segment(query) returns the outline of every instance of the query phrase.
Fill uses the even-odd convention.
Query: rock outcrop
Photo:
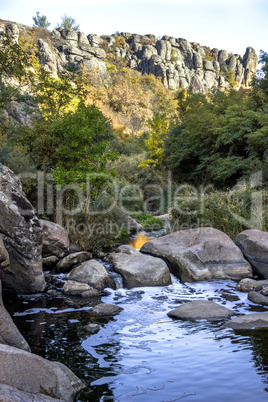
[[[268,278],[268,233],[260,230],[254,229],[250,229],[244,231],[237,236],[235,240],[236,243],[241,250],[245,257],[251,264],[255,272],[264,278]]]
[[[183,282],[199,281],[215,279],[225,279],[240,280],[246,277],[252,277],[252,269],[249,263],[244,258],[241,251],[225,233],[213,228],[199,228],[194,229],[178,231],[150,241],[144,244],[141,249],[141,252],[166,259],[170,264],[173,273],[177,275]]]
[[[61,226],[53,222],[45,220],[39,220],[42,228],[42,253],[43,257],[53,256],[62,257],[69,251],[69,239],[67,231]]]
[[[17,390],[27,394],[32,394],[32,398],[37,397],[47,397],[48,402],[52,397],[67,402],[73,401],[75,396],[84,386],[82,382],[63,364],[46,360],[39,356],[10,346],[0,345],[0,373],[1,385],[8,386],[10,391]],[[31,401],[36,399],[21,399]]]
[[[17,292],[32,293],[43,291],[45,287],[45,281],[42,268],[42,229],[39,221],[35,215],[33,207],[27,199],[22,189],[21,183],[16,175],[4,165],[0,164],[0,207],[1,211],[0,226],[0,233],[9,256],[9,264],[5,263],[0,270],[0,277],[3,287]]]
[[[40,61],[44,68],[54,76],[58,74],[66,64],[77,66],[82,63],[87,70],[98,69],[103,78],[109,76],[105,60],[108,53],[117,59],[122,61],[129,67],[142,73],[152,74],[161,79],[165,86],[173,90],[192,87],[195,92],[205,92],[217,88],[224,90],[231,87],[238,89],[242,87],[247,88],[251,85],[251,80],[255,76],[258,62],[258,58],[253,48],[248,47],[243,57],[237,54],[228,53],[226,50],[210,49],[195,42],[190,42],[185,39],[172,37],[166,35],[159,39],[152,34],[142,35],[127,33],[117,33],[110,36],[98,36],[94,34],[85,35],[85,33],[59,28],[52,32],[48,42],[41,38],[38,42],[39,56]],[[6,21],[2,21],[2,29],[17,40],[20,31],[31,29],[21,24],[16,24]]]
[[[11,317],[5,308],[3,302],[2,297],[2,293],[1,280],[0,283],[0,344],[12,346],[26,351],[30,351],[30,347],[15,325]],[[1,377],[0,380],[1,383]]]

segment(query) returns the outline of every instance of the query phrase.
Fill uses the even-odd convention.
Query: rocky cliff
[[[153,35],[141,35],[126,33],[117,33],[110,36],[104,36],[100,37],[94,34],[85,35],[81,32],[59,28],[49,33],[49,41],[41,38],[38,41],[38,56],[43,66],[56,77],[63,65],[70,64],[79,65],[83,63],[88,70],[95,68],[99,69],[102,74],[108,75],[107,60],[112,54],[114,60],[143,73],[152,74],[161,78],[165,86],[173,90],[190,86],[197,92],[205,92],[217,88],[224,90],[232,87],[237,89],[250,87],[251,81],[256,73],[258,58],[253,48],[248,47],[243,57],[237,54],[228,53],[226,50],[210,49],[197,43],[190,42],[185,39],[164,36],[160,39]],[[11,35],[17,40],[21,32],[30,31],[30,27],[1,20],[0,29]]]

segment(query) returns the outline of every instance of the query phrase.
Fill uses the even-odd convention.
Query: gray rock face
[[[0,373],[1,383],[23,392],[31,394],[40,394],[51,398],[55,398],[69,402],[73,401],[76,393],[84,387],[81,381],[65,366],[59,363],[48,361],[36,355],[10,346],[0,345],[0,359],[1,363],[0,368]]]
[[[83,263],[79,266],[73,269],[68,275],[67,279],[70,280],[90,285],[92,287],[98,290],[103,290],[107,287],[114,288],[114,284],[107,271],[103,265],[98,262],[94,260],[90,260]]]
[[[137,253],[133,255],[126,254],[131,257],[122,264],[118,264],[114,265],[114,271],[122,275],[124,284],[127,288],[131,288],[145,286],[166,286],[171,284],[171,279],[169,269],[166,263],[162,259],[153,257],[148,255],[144,255],[140,253]]]
[[[53,222],[48,221],[44,220],[40,220],[41,225],[42,229],[42,253],[43,257],[48,257],[46,256],[54,255],[58,257],[63,257],[65,253],[69,250],[69,239],[67,231],[61,226]]]
[[[223,325],[226,328],[231,328],[235,330],[246,329],[268,328],[268,313],[263,312],[265,313],[258,313],[245,315],[237,317],[229,321]]]
[[[246,277],[252,277],[252,270],[250,265],[244,258],[240,250],[227,235],[220,231],[212,228],[197,228],[199,229],[185,230],[175,232],[148,242],[142,246],[141,252],[155,256],[165,258],[170,264],[173,272],[184,282],[199,281],[215,279],[226,279],[239,280]]]
[[[115,57],[125,61],[129,67],[147,74],[152,74],[161,78],[165,86],[173,90],[192,86],[193,90],[197,92],[205,92],[216,88],[225,89],[230,88],[228,73],[232,73],[232,81],[236,83],[236,89],[243,87],[247,88],[251,85],[251,81],[256,72],[258,62],[258,58],[253,48],[247,48],[244,56],[230,54],[225,50],[209,49],[195,42],[191,43],[185,39],[172,37],[165,35],[159,40],[153,35],[142,35],[123,33],[99,37],[94,34],[86,35],[81,32],[59,28],[51,33],[52,42],[50,46],[41,38],[38,43],[40,60],[45,69],[56,76],[62,68],[63,64],[73,63],[78,66],[82,64],[89,70],[96,67],[104,78],[108,76],[105,60],[107,52],[112,53]],[[27,29],[27,27],[6,22],[4,28],[18,41],[19,29]]]
[[[5,308],[3,304],[2,296],[2,292],[1,281],[0,282],[0,344],[12,346],[30,352],[30,349],[28,344],[15,325],[11,317]]]
[[[72,253],[68,255],[62,259],[57,263],[57,270],[60,272],[68,272],[73,266],[86,261],[92,259],[92,254],[88,252],[84,251],[80,251],[82,252],[78,252]]]
[[[3,287],[19,292],[32,293],[43,291],[45,287],[45,281],[42,269],[42,231],[40,223],[35,214],[32,206],[27,199],[22,189],[21,183],[14,173],[4,165],[0,164],[0,207],[1,211],[0,226],[0,233],[3,239],[5,247],[9,255],[10,263],[0,270],[0,277]]]
[[[265,278],[268,278],[268,233],[258,230],[252,230],[246,230],[241,233],[236,237],[235,241],[238,246],[241,250],[245,257],[251,264],[255,272]]]
[[[31,394],[27,392],[20,391],[17,389],[10,386],[4,384],[0,384],[0,392],[1,398],[0,400],[6,402],[65,402],[61,399],[58,399],[52,398],[48,396],[40,394]]]
[[[229,318],[234,314],[232,311],[225,307],[213,302],[204,300],[195,300],[197,301],[188,302],[181,305],[176,308],[168,313],[168,316],[172,318],[184,320],[198,320],[202,319],[211,320],[221,320]]]
[[[0,234],[0,269],[4,267],[5,267],[10,264],[9,256],[7,251],[4,245],[4,243]]]

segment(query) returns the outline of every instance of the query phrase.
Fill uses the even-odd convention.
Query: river
[[[46,295],[24,296],[15,298],[5,296],[5,303],[15,322],[29,343],[33,352],[52,360],[57,360],[63,363],[76,373],[87,386],[77,397],[77,401],[106,401],[171,402],[183,399],[195,402],[223,402],[228,401],[259,402],[268,400],[268,330],[235,331],[222,328],[223,321],[217,322],[171,320],[166,313],[184,302],[201,299],[211,300],[232,309],[237,315],[268,310],[263,307],[255,305],[247,299],[247,294],[235,290],[236,283],[232,281],[213,281],[183,284],[173,276],[173,283],[166,287],[147,287],[143,288],[107,290],[101,301],[121,306],[124,310],[112,319],[92,319],[89,313],[90,307],[100,302],[98,298],[90,301],[85,299],[65,297],[59,292],[57,297]],[[100,324],[99,332],[90,335],[86,329],[86,325],[94,322]],[[61,288],[64,274],[54,275],[54,280]]]

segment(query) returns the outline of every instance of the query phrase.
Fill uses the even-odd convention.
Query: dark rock
[[[260,230],[249,229],[251,230],[246,230],[241,233],[236,237],[235,241],[238,246],[241,250],[245,257],[250,263],[256,273],[260,275],[264,278],[268,278],[268,233]]]
[[[216,320],[221,320],[229,318],[235,314],[230,310],[223,306],[221,306],[213,302],[204,300],[195,300],[197,301],[188,302],[181,305],[176,308],[168,313],[168,316],[172,318],[184,320],[197,320],[204,319],[213,321]]]
[[[59,363],[48,361],[37,355],[8,346],[0,345],[0,359],[1,363],[0,368],[0,373],[1,383],[27,393],[32,394],[39,394],[53,398],[55,398],[69,402],[73,401],[76,393],[84,387],[81,381],[65,366]]]
[[[268,297],[260,293],[255,291],[252,291],[248,293],[248,299],[254,303],[257,304],[268,306]]]
[[[12,346],[30,352],[30,348],[28,344],[17,328],[8,312],[7,311],[4,306],[2,298],[2,294],[1,281],[0,282],[0,344]],[[0,378],[0,384],[1,382],[1,376]]]
[[[59,261],[57,265],[57,271],[62,272],[68,272],[73,266],[78,264],[89,260],[92,259],[92,254],[86,251],[81,251],[79,252],[71,253]]]
[[[85,330],[90,333],[94,333],[99,331],[100,329],[100,325],[96,323],[90,323],[92,324],[87,324],[89,325],[85,326]]]
[[[244,258],[240,250],[226,234],[214,228],[197,228],[199,229],[184,230],[172,233],[162,237],[149,241],[142,246],[141,252],[166,259],[170,263],[173,273],[177,275],[182,281],[199,281],[215,279],[226,279],[239,280],[243,278],[252,276],[252,270],[250,265]]]
[[[45,220],[40,220],[42,228],[42,240],[43,248],[42,253],[44,257],[52,255],[59,257],[63,257],[65,253],[69,251],[69,239],[67,231],[61,226],[53,222]]]
[[[3,287],[10,289],[17,292],[32,293],[43,291],[45,287],[45,282],[42,267],[42,260],[41,256],[42,250],[42,232],[40,223],[34,213],[34,209],[23,192],[21,184],[17,176],[8,168],[0,164],[0,207],[1,211],[0,230],[5,247],[9,255],[10,264],[0,269],[0,277]]]
[[[240,316],[233,319],[229,321],[222,326],[225,328],[231,328],[237,330],[249,329],[268,328],[268,313],[263,312],[265,313],[257,313]]]
[[[119,306],[105,303],[101,303],[97,305],[93,308],[94,309],[88,311],[90,315],[90,316],[95,317],[113,317],[113,316],[118,314],[124,309]]]

